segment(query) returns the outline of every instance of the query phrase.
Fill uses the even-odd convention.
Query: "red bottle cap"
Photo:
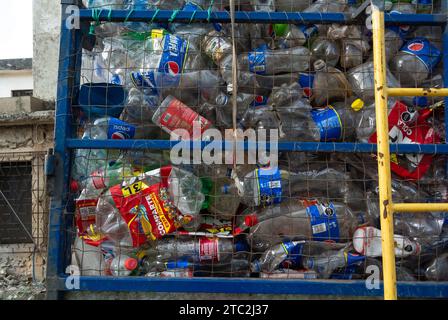
[[[251,227],[257,224],[258,224],[258,219],[256,215],[257,214],[250,214],[245,217],[245,222],[246,226]]]
[[[124,265],[127,270],[132,271],[136,269],[138,264],[137,260],[133,258],[129,258],[125,261]]]
[[[74,193],[78,192],[80,187],[79,188],[79,183],[75,180],[72,179],[70,183],[70,189],[72,193]]]
[[[306,88],[304,88],[303,91],[305,96],[307,97],[311,97],[312,95],[312,89],[308,87]]]

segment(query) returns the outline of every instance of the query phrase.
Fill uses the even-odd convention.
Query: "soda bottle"
[[[314,61],[319,60],[323,60],[328,65],[334,67],[338,64],[340,58],[340,54],[341,50],[339,43],[326,37],[319,36],[313,41],[310,49],[312,58]]]
[[[144,249],[144,254],[150,258],[152,257],[158,261],[163,262],[180,259],[187,260],[194,263],[208,264],[212,263],[230,263],[235,254],[242,251],[247,253],[247,245],[242,242],[234,241],[233,239],[212,237],[203,237],[197,238],[184,237],[180,238],[166,238],[159,241],[153,246],[146,249]]]
[[[348,267],[358,264],[363,261],[364,261],[366,257],[348,252],[346,248],[336,251],[327,251],[318,256],[303,256],[303,265],[308,269],[316,271],[320,276],[322,278],[328,279],[335,270],[339,268]]]
[[[275,7],[276,11],[281,12],[301,12],[305,10],[309,5],[310,1],[308,0],[275,0]]]
[[[120,156],[120,150],[90,149],[79,149],[76,152],[72,173],[72,178],[79,183],[89,177],[92,172],[101,168],[105,169],[109,163],[114,163]],[[84,139],[104,140],[109,139],[132,139],[135,134],[135,128],[134,126],[113,117],[104,117],[95,120],[93,123],[87,125],[82,137]]]
[[[347,78],[353,90],[357,97],[361,98],[366,104],[374,101],[374,70],[372,61],[368,61],[363,64],[351,69],[347,73]],[[391,72],[387,68],[386,73],[386,79],[388,87],[395,88],[400,87],[400,83]]]
[[[433,1],[431,0],[417,0],[417,13],[431,14],[433,11]]]
[[[270,26],[270,33],[273,40],[275,44],[275,48],[279,48],[283,49],[296,47],[305,45],[309,40],[317,34],[318,30],[315,25],[307,25],[301,24],[297,25],[293,24],[275,24]]]
[[[328,38],[335,40],[341,40],[341,53],[340,62],[341,66],[345,69],[350,69],[359,65],[363,63],[364,57],[370,50],[370,46],[367,39],[363,35],[361,29],[357,26],[347,25],[343,26],[337,25],[332,25],[328,31]]]
[[[346,0],[338,0],[334,1],[330,0],[317,0],[306,9],[305,8],[304,12],[316,12],[325,13],[340,12],[344,12],[346,9]]]
[[[316,196],[326,196],[337,199],[343,199],[358,209],[359,205],[355,206],[359,200],[364,198],[360,192],[356,187],[351,185],[350,177],[345,172],[337,168],[315,165],[303,169],[302,171],[295,173],[275,167],[271,168],[258,168],[247,173],[241,182],[244,193],[240,201],[250,207],[275,203],[280,203],[283,199],[293,195]]]
[[[441,59],[441,52],[435,47],[425,38],[416,38],[406,42],[396,56],[391,60],[391,70],[403,86],[412,86],[419,85],[429,76]]]
[[[84,5],[88,8],[90,9],[94,9],[113,10],[117,10],[124,9],[124,1],[126,0],[83,0]]]
[[[370,257],[378,257],[382,256],[382,249],[381,230],[370,226],[361,227],[356,230],[353,235],[353,246],[356,251],[361,254]],[[412,255],[418,256],[421,251],[421,245],[418,243],[409,239],[409,238],[399,235],[394,235],[395,251],[396,257],[406,257]]]
[[[238,59],[238,66],[240,70],[265,75],[271,75],[283,73],[292,73],[306,71],[309,69],[309,63],[310,51],[306,48],[302,46],[297,46],[295,47],[286,49],[253,51],[239,56]],[[231,66],[231,59],[224,60],[228,66]]]
[[[343,72],[336,68],[329,66],[322,60],[318,60],[314,62],[314,68],[316,72],[314,79],[312,100],[315,106],[320,107],[331,104],[332,100],[338,100],[347,98],[352,95],[352,89]]]
[[[256,216],[252,215],[249,219],[245,219],[245,223],[252,225],[248,235],[249,242],[253,250],[258,251],[262,251],[286,238],[296,240],[332,241],[344,243],[351,241],[354,232],[360,223],[360,219],[349,207],[344,204],[336,202],[316,202],[308,206],[297,200],[274,206],[275,208],[267,207],[264,212],[271,210],[275,212],[281,210],[281,214],[262,221],[258,222]]]
[[[427,267],[425,271],[425,277],[430,281],[447,281],[448,279],[448,253],[444,253],[434,259]]]
[[[232,219],[235,215],[240,204],[239,196],[237,190],[233,186],[234,181],[231,177],[231,167],[223,165],[215,165],[215,167],[210,169],[213,174],[209,176],[212,182],[212,188],[209,194],[209,205],[208,210],[218,218],[227,219]]]
[[[166,10],[174,10],[178,9],[182,7],[184,3],[184,0],[148,0],[148,4],[149,8],[155,9]]]
[[[118,255],[111,260],[110,265],[110,270],[112,275],[117,277],[121,277],[130,276],[138,267],[138,263],[137,259],[129,257],[130,256],[124,255]]]
[[[285,241],[269,248],[264,252],[260,258],[254,261],[251,265],[252,272],[262,272],[271,273],[278,269],[300,269],[306,266],[307,259],[321,255],[329,251],[331,252],[339,250],[346,247],[346,245],[333,243],[310,241]]]

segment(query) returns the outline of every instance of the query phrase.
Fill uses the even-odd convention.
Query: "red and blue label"
[[[164,43],[163,52],[161,57],[159,66],[159,70],[164,76],[163,83],[166,85],[172,85],[177,86],[180,80],[180,76],[183,71],[183,66],[185,58],[188,48],[188,42],[176,36],[170,35],[166,35],[164,39]]]
[[[300,73],[298,82],[304,92],[304,96],[309,99],[312,95],[312,91],[314,80],[314,74],[308,73]]]
[[[262,75],[266,74],[266,58],[265,51],[259,50],[261,51],[257,51],[249,52],[248,54],[249,68],[250,72]]]
[[[432,71],[436,65],[440,62],[441,58],[441,52],[435,47],[425,38],[419,37],[421,38],[416,38],[405,43],[401,49],[401,52],[404,52],[413,55],[418,58],[422,62],[423,62],[426,67],[428,71]]]
[[[283,248],[288,255],[284,261],[280,264],[279,268],[282,269],[294,269],[301,268],[302,266],[303,246],[303,242],[296,244],[292,242],[283,242],[282,245]]]
[[[135,126],[129,124],[125,122],[115,118],[111,118],[109,121],[108,126],[108,139],[119,140],[133,139],[135,135],[135,130],[136,130]]]
[[[264,205],[277,204],[281,202],[282,194],[282,189],[281,176],[280,171],[278,167],[272,168],[262,168],[256,169],[256,174],[258,185],[259,191],[259,195],[258,199],[260,203]]]
[[[150,90],[150,92],[145,92],[145,93],[153,95],[158,95],[157,84],[156,85],[155,75],[153,71],[149,71],[145,72],[132,72],[131,75],[131,79],[135,87],[141,89]]]
[[[316,204],[307,208],[307,215],[309,216],[310,220],[313,237],[313,240],[318,241],[330,241],[339,242],[340,236],[339,227],[337,217],[337,213],[333,204],[329,202],[328,206],[321,203]]]
[[[341,120],[339,115],[333,107],[329,106],[327,108],[319,109],[315,109],[311,111],[312,118],[316,124],[320,131],[321,139],[322,142],[339,141],[342,137],[342,125]]]
[[[259,96],[255,96],[253,101],[250,106],[253,107],[263,106],[267,105],[268,98],[264,96],[258,95]]]

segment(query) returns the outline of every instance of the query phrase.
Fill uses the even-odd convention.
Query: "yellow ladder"
[[[448,211],[448,203],[393,203],[392,199],[391,182],[390,153],[388,119],[387,100],[389,96],[393,97],[398,96],[428,96],[432,97],[441,96],[448,96],[448,89],[400,88],[388,88],[386,80],[386,69],[387,67],[385,53],[384,23],[384,11],[380,6],[372,1],[372,18],[374,62],[375,95],[376,113],[377,145],[379,184],[379,192],[382,246],[383,271],[384,287],[384,300],[397,300],[395,255],[394,246],[394,232],[393,213],[398,212],[402,213],[417,212]]]

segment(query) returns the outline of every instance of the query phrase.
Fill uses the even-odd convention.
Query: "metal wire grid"
[[[353,203],[367,199],[377,203],[375,191],[376,165],[375,159],[366,155],[361,157],[351,154],[343,154],[333,155],[310,153],[282,152],[280,162],[281,168],[293,172],[308,172],[308,176],[303,181],[305,186],[300,194],[289,192],[285,197],[288,201],[293,202],[305,198],[309,199],[317,197],[325,201],[336,201],[344,203]],[[260,257],[260,253],[250,250],[242,256],[246,264],[239,270],[214,262],[190,266],[190,272],[173,274],[178,277],[207,276],[253,277],[258,275],[251,274],[249,263]],[[412,189],[415,193],[402,192],[408,197],[405,201],[413,202],[434,199],[434,190],[438,191],[436,201],[446,201],[444,190],[436,190],[444,187],[436,178],[441,176],[440,166],[434,166],[426,177],[416,183],[397,179],[397,184],[403,184],[407,189]],[[153,167],[159,167],[170,164],[168,153],[139,147],[140,153],[137,158],[133,150],[127,151],[109,151],[106,164],[120,157],[120,161],[124,164],[131,164],[141,170],[148,166]],[[223,120],[223,114],[216,116],[216,108],[204,108],[204,98],[200,91],[191,94],[191,90],[205,84],[200,77],[197,82],[180,90],[171,88],[165,95],[171,93],[201,115],[208,115],[216,124]],[[331,189],[341,183],[340,176],[333,180],[327,178],[322,180],[320,192],[316,192],[316,187],[312,187],[316,182],[316,178],[309,174],[314,168],[314,173],[325,168],[337,168],[345,177],[343,184],[356,185],[363,195],[358,197],[349,194],[334,196]],[[143,100],[145,88],[137,86],[129,80],[128,74],[134,71],[150,71],[149,67],[145,70],[138,64],[133,64],[129,57],[134,53],[127,47],[124,51],[126,58],[124,68],[118,65],[114,68],[111,64],[112,59],[106,59],[105,70],[113,72],[107,76],[107,83],[117,78],[113,73],[119,69],[125,75],[120,79],[124,87],[138,89],[135,96]],[[145,107],[135,108],[140,116],[132,118],[126,111],[122,113],[121,119],[136,124],[141,139],[165,139],[169,136],[159,127],[148,121],[144,116]],[[86,267],[80,271],[82,275],[104,275],[108,273],[104,270],[106,266],[102,260],[93,268],[83,261],[85,255],[100,255],[97,249],[88,246],[77,238],[74,249],[74,260],[80,265]],[[290,85],[290,90],[294,90],[295,75],[286,75],[278,82],[272,79],[265,81],[257,88],[252,84],[239,86],[240,90],[256,97],[264,94],[268,96],[272,88],[277,87],[283,83]],[[424,266],[428,261],[419,254],[410,269],[404,258],[400,259],[397,264],[399,268],[398,272],[399,280],[409,280],[424,279]],[[72,124],[73,130],[80,138],[85,131],[85,124],[95,120],[93,116],[84,113],[84,117],[77,117],[79,109],[75,100],[73,111],[75,115]],[[70,71],[77,75],[80,70],[81,78],[81,83],[89,83],[89,79],[94,79],[98,68],[92,67],[84,58],[82,69]],[[210,175],[209,168],[201,168],[201,166],[191,166],[190,169],[202,178],[209,178],[213,180],[228,179],[225,168],[220,171],[218,175]],[[380,259],[367,259],[354,273],[351,269],[348,276],[353,279],[365,278],[369,275],[364,273],[367,266],[373,264],[381,265]],[[246,54],[250,49],[254,49],[253,44],[267,39],[259,37],[246,38],[239,35],[237,41],[242,52]],[[79,50],[75,59],[88,56],[114,57],[115,50],[95,52],[98,47],[94,47],[93,54],[85,50]],[[431,115],[431,125],[439,131],[444,138],[443,123],[439,124],[443,113],[439,111]],[[102,42],[107,45],[117,41],[117,36],[108,37],[107,31],[113,24],[107,23],[97,29],[107,40]],[[297,274],[294,270],[286,268],[286,273],[278,277],[292,279],[310,277],[321,277],[317,275]],[[347,108],[351,101],[349,90],[335,89],[336,93],[342,93],[339,102]],[[440,84],[433,76],[440,72],[442,63],[438,63],[438,70],[431,73],[425,86],[431,87]],[[322,58],[328,64],[332,63],[326,54],[321,55],[317,54],[305,56],[311,65],[318,58]],[[213,191],[209,198],[214,198],[224,201],[228,198],[229,203],[236,199],[236,196],[222,195],[214,196]],[[143,61],[149,60],[152,54],[158,54],[157,50],[144,51]],[[207,60],[206,68],[218,73],[219,67]],[[78,233],[71,227],[66,231],[70,238],[76,238]],[[354,142],[354,136],[344,136],[341,142]],[[218,219],[220,215],[212,214],[206,210],[201,212],[203,216],[207,215]],[[74,207],[70,207],[67,214],[69,219],[73,218]],[[121,172],[123,179],[132,178],[128,171]],[[224,93],[229,88],[221,81],[219,87]],[[436,156],[435,161],[440,164],[444,161],[444,156]],[[327,97],[324,104],[335,103],[334,99]],[[276,105],[276,112],[280,113],[286,107]],[[233,222],[241,217],[243,207],[239,207],[239,212]],[[226,129],[231,128],[228,121],[224,124],[219,129]],[[200,42],[197,54],[203,52],[202,42]],[[357,215],[361,212],[369,214],[369,210],[355,210]],[[172,261],[179,257],[175,247]],[[436,246],[436,255],[439,256],[443,250]],[[76,96],[77,88],[72,87],[72,97]],[[365,37],[345,40],[365,41]],[[346,276],[347,271],[343,268],[337,271]],[[262,274],[261,277],[268,277],[275,278],[276,275]],[[74,192],[69,196],[76,199],[79,193]],[[347,70],[338,65],[338,69],[347,74]],[[368,61],[369,57],[367,53],[363,58],[364,62]],[[261,208],[249,207],[245,209],[251,211]],[[83,41],[88,43],[89,37],[83,36]],[[431,39],[440,45],[441,39]],[[96,40],[98,45],[101,41],[101,35]],[[253,239],[249,238],[249,245],[253,245]],[[96,161],[95,155],[88,160]],[[250,108],[246,108],[241,113],[242,115]],[[416,222],[420,219],[421,215],[417,215]],[[189,36],[194,38],[194,30]],[[373,212],[373,220],[378,212]],[[187,69],[183,72],[197,71]],[[348,131],[356,129],[354,125]],[[291,128],[285,127],[292,131],[297,127]],[[424,236],[425,240],[429,240],[429,236]],[[123,249],[117,246],[118,252]],[[329,40],[324,35],[323,40]],[[281,234],[280,239],[287,234]],[[142,42],[135,47],[142,46]],[[89,171],[83,173],[88,176]],[[323,25],[317,28],[325,28]],[[437,102],[431,100],[431,104]],[[278,68],[283,68],[279,64]],[[401,76],[397,74],[397,79]],[[327,91],[331,93],[331,88]],[[107,93],[108,87],[105,87]]]

